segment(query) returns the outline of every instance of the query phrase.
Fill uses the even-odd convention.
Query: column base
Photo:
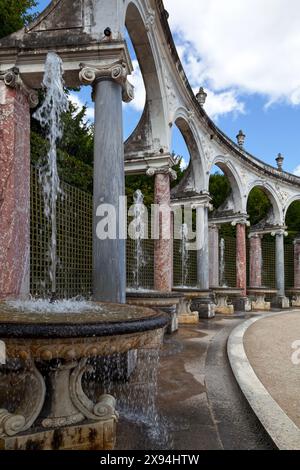
[[[272,308],[285,309],[289,309],[290,307],[290,301],[287,297],[283,296],[278,296],[274,298],[271,303]]]
[[[233,299],[233,304],[235,311],[242,312],[251,312],[252,308],[252,306],[251,302],[248,297],[239,297],[241,298]]]
[[[90,450],[113,450],[116,442],[116,419],[110,419],[102,422],[88,422],[77,425],[57,429],[29,431],[26,434],[9,437],[4,437],[0,438],[0,450]]]
[[[192,302],[192,310],[194,310],[198,312],[199,318],[206,319],[210,319],[215,317],[215,305],[212,301],[211,298],[197,298],[199,299],[194,299]]]

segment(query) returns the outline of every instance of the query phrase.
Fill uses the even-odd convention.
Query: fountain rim
[[[144,316],[137,318],[127,320],[98,322],[94,320],[92,321],[87,318],[86,323],[66,322],[57,323],[49,321],[30,321],[26,322],[7,320],[1,321],[1,313],[0,316],[0,339],[59,339],[105,337],[120,335],[136,334],[161,329],[166,327],[169,321],[168,316],[161,312],[156,311],[152,309],[141,307],[135,307],[144,312]],[[26,312],[19,315],[23,315],[26,321]],[[115,307],[119,304],[107,304]],[[126,305],[130,309],[134,307]]]

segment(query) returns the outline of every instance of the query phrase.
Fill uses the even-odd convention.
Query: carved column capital
[[[278,236],[282,236],[287,237],[288,235],[288,233],[285,228],[280,228],[280,229],[272,231],[271,234],[271,236],[275,237]]]
[[[121,59],[110,63],[105,63],[98,66],[80,63],[80,68],[79,77],[81,82],[85,85],[94,85],[96,81],[101,80],[111,80],[116,82],[122,86],[123,96],[123,102],[131,102],[134,98],[134,88],[132,84],[128,81],[127,77],[130,73],[127,65],[124,60]]]
[[[245,226],[250,227],[251,224],[250,223],[247,219],[242,217],[242,218],[234,220],[234,222],[233,220],[231,224],[234,228],[235,227],[238,225],[247,225]]]
[[[37,91],[30,88],[24,83],[19,73],[19,70],[16,66],[8,70],[0,72],[0,80],[3,80],[6,86],[17,89],[21,90],[27,98],[31,108],[35,108],[38,104],[39,100]]]
[[[150,177],[152,177],[158,174],[160,174],[169,175],[171,180],[176,181],[177,179],[177,173],[173,169],[169,167],[159,168],[155,168],[149,167],[146,172],[146,175]]]
[[[263,233],[253,232],[249,234],[248,237],[250,239],[261,239],[263,238],[263,234],[261,234]]]

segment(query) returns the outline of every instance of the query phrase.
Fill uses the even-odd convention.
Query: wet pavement
[[[273,449],[274,445],[264,431],[241,392],[233,376],[227,357],[226,347],[229,334],[245,317],[227,318],[218,317],[212,320],[203,320],[197,325],[181,327],[179,332],[171,337],[166,337],[160,356],[158,376],[157,415],[151,424],[140,425],[134,420],[121,419],[118,426],[118,449],[143,450],[178,450]]]

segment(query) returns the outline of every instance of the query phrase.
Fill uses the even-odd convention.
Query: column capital
[[[272,231],[271,234],[271,236],[275,237],[279,235],[280,236],[288,237],[286,236],[288,236],[288,232],[287,232],[285,227],[283,227]]]
[[[171,180],[176,181],[177,179],[177,175],[176,171],[169,167],[156,168],[150,167],[149,167],[146,172],[146,174],[148,177],[152,177],[159,174],[168,175],[169,175]]]
[[[248,227],[250,227],[251,223],[250,225],[249,219],[248,221],[246,217],[241,217],[239,220],[238,218],[232,221],[231,224],[234,228],[235,227],[238,225],[244,225]]]
[[[294,239],[293,243],[294,245],[298,245],[299,244],[300,246],[300,236],[298,236]]]
[[[34,108],[38,105],[39,101],[38,94],[36,90],[32,89],[25,84],[20,75],[19,69],[17,67],[13,67],[13,68],[0,72],[0,78],[5,84],[7,86],[11,88],[18,89],[27,97],[30,107]]]
[[[250,232],[250,234],[248,236],[249,239],[261,239],[263,238],[263,234],[258,232]]]
[[[98,65],[81,63],[79,66],[80,67],[79,78],[82,84],[87,85],[93,85],[99,80],[110,80],[114,81],[122,86],[123,96],[123,101],[128,103],[134,99],[134,86],[129,82],[127,78],[130,73],[130,69],[129,66],[123,58],[110,62],[104,62]]]

